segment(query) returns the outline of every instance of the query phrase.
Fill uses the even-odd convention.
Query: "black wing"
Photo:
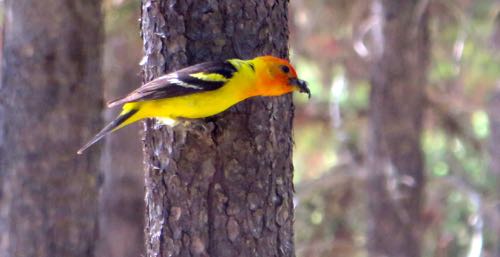
[[[161,76],[149,82],[127,95],[126,97],[115,100],[108,103],[108,107],[112,107],[124,103],[175,97],[201,92],[215,90],[223,86],[234,74],[238,70],[228,61],[222,62],[207,62],[191,66],[169,74]],[[207,76],[203,77],[197,76],[193,76],[193,74],[201,74],[211,74],[215,76]]]

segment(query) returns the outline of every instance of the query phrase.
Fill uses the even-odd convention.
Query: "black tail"
[[[86,144],[78,150],[77,154],[82,154],[85,150],[111,132],[118,127],[138,111],[138,109],[133,109],[126,113],[122,114],[119,115],[116,119],[111,122],[105,127]]]

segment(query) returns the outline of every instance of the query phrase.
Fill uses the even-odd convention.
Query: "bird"
[[[232,106],[248,98],[258,96],[278,96],[296,91],[307,93],[310,99],[311,93],[306,82],[298,78],[296,71],[289,61],[275,56],[266,55],[247,60],[235,59],[230,59],[222,61],[213,61],[196,64],[164,75],[144,84],[124,97],[108,102],[108,108],[124,104],[121,113],[98,133],[86,144],[76,152],[80,155],[88,148],[107,135],[134,122],[147,118],[156,118],[166,124],[173,125],[177,120],[196,119],[208,117],[221,113]]]

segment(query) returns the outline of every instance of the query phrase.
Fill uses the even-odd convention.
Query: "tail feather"
[[[77,151],[78,154],[82,154],[85,150],[111,132],[124,126],[130,123],[123,123],[126,121],[136,113],[137,113],[138,109],[132,109],[128,111],[128,112],[120,114],[116,119],[111,122],[106,126],[97,134],[86,144]]]

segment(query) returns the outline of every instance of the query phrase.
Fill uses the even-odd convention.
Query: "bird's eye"
[[[290,72],[290,68],[287,66],[283,65],[282,64],[281,69],[284,73],[289,73]]]

